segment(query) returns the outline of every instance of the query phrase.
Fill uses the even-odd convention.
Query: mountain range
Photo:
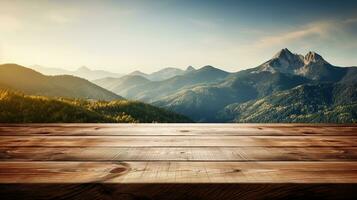
[[[38,65],[34,65],[30,67],[30,68],[41,73],[45,75],[71,75],[83,78],[89,80],[94,80],[103,78],[108,77],[115,77],[117,78],[123,76],[124,74],[115,73],[103,70],[92,70],[87,67],[83,66],[78,68],[78,69],[72,71],[59,68],[53,68],[45,67]]]
[[[170,67],[164,68],[160,70],[149,74],[141,72],[142,71],[135,71],[127,75],[136,76],[141,76],[149,80],[154,81],[160,81],[174,77],[180,75],[185,75],[183,74],[196,70],[191,65],[184,70],[177,68]]]
[[[285,48],[276,53],[272,58],[256,67],[232,73],[209,65],[196,69],[190,66],[185,70],[169,67],[150,74],[138,71],[119,77],[108,72],[106,77],[89,81],[72,75],[44,75],[34,70],[14,64],[8,64],[0,65],[0,89],[8,89],[22,92],[26,95],[37,95],[55,98],[73,98],[96,102],[105,101],[104,105],[118,105],[110,101],[126,101],[122,98],[128,99],[131,106],[125,110],[128,116],[134,116],[141,121],[173,122],[177,119],[192,119],[197,122],[252,122],[256,123],[281,122],[322,122],[353,123],[357,122],[356,110],[357,100],[357,67],[343,67],[332,65],[316,52],[309,51],[306,55],[295,54]],[[160,118],[160,114],[154,114],[159,120],[152,118],[144,120],[139,116],[152,116],[149,112],[160,113],[157,107],[167,110],[171,113],[168,118]],[[108,106],[105,111],[110,112],[109,119],[114,119],[111,109],[119,110]],[[82,68],[76,71],[91,73],[97,71]],[[136,115],[130,110],[136,110],[140,108]],[[175,113],[181,114],[177,118]],[[119,115],[115,111],[114,115]]]
[[[213,83],[224,79],[229,73],[211,66],[206,66],[197,70],[191,70],[184,74],[175,76],[171,78],[165,79],[161,81],[151,81],[143,76],[137,75],[130,75],[115,79],[111,78],[104,79],[93,81],[95,83],[116,93],[124,96],[129,99],[133,99],[146,102],[151,103],[167,96],[173,94],[182,89],[199,84],[204,84]]]
[[[35,65],[28,67],[41,73],[45,75],[71,75],[83,78],[92,81],[96,80],[100,81],[101,79],[114,78],[119,78],[126,75],[134,75],[132,76],[138,75],[146,78],[152,81],[159,81],[174,77],[174,76],[181,75],[185,73],[190,71],[195,70],[192,66],[187,67],[187,69],[183,70],[178,68],[168,67],[152,73],[146,73],[139,71],[135,71],[128,74],[120,73],[116,73],[103,70],[92,70],[85,66],[80,67],[75,70],[67,70],[60,68],[56,68],[44,67],[40,65]]]
[[[261,117],[248,120],[237,117],[256,109],[248,109],[249,106],[257,105],[251,102],[274,99],[285,92],[293,99],[297,99],[305,105],[309,107],[309,95],[313,98],[312,94],[307,92],[312,88],[326,88],[325,84],[332,85],[330,89],[338,88],[339,94],[330,94],[329,98],[335,98],[340,94],[349,91],[356,96],[356,91],[350,88],[354,88],[357,81],[357,67],[341,67],[335,66],[326,61],[322,56],[315,52],[309,52],[305,55],[294,54],[287,49],[282,49],[270,59],[257,67],[233,73],[227,72],[211,66],[205,66],[199,69],[191,70],[173,77],[164,79],[160,81],[152,81],[146,76],[137,73],[119,78],[96,80],[95,83],[124,97],[129,99],[133,99],[142,101],[183,114],[198,122],[243,122],[247,121],[252,122],[269,122],[274,120],[268,117],[265,121]],[[299,116],[306,115],[316,114],[317,110],[308,110],[304,113],[300,113],[295,109],[288,113],[285,122],[309,122],[313,120],[309,118]],[[316,106],[325,105],[324,110],[319,110],[319,112],[334,112],[334,109],[340,109],[341,103],[325,104],[319,101],[313,101],[311,106]],[[351,112],[356,110],[351,110],[347,119],[335,119],[336,122],[351,122],[356,119]],[[321,117],[313,121],[325,122],[329,120]],[[302,86],[310,89],[302,90],[303,94],[296,92]],[[273,106],[279,107],[279,101],[271,101],[276,103]],[[244,109],[235,109],[244,104]],[[279,110],[275,110],[276,115],[279,115]],[[298,115],[301,120],[293,118]],[[353,104],[355,99],[351,98]]]

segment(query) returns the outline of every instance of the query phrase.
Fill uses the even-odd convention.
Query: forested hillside
[[[357,84],[319,84],[317,85],[302,85],[286,91],[278,92],[260,99],[249,101],[245,103],[228,105],[220,114],[219,116],[222,121],[264,123],[289,122],[334,123],[357,123]]]
[[[102,122],[119,123],[147,123],[158,122],[162,123],[167,122],[192,122],[187,117],[146,104],[138,102],[125,100],[105,101],[93,101],[63,98],[52,98],[40,96],[24,95],[24,94],[12,92],[7,90],[0,91],[0,122],[3,123],[51,123],[69,122],[73,123],[78,122],[89,122],[98,123]]]

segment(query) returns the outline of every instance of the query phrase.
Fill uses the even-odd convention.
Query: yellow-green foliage
[[[52,98],[40,96],[34,96],[26,95],[9,91],[0,91],[0,122],[14,123],[16,122],[23,123],[70,122],[78,122],[125,123],[154,122],[190,122],[189,119],[181,115],[148,105],[143,103],[124,100],[110,101],[100,101],[63,98]]]

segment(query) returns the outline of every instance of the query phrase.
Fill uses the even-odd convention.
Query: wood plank
[[[40,147],[0,147],[0,160],[3,161],[35,161],[33,160],[42,161],[357,161],[357,147],[302,147],[298,148],[294,147],[280,147],[276,148],[272,147],[184,147],[186,148],[178,147],[127,147],[74,147],[68,148]]]
[[[64,135],[102,136],[103,135],[155,135],[231,135],[259,135],[274,136],[293,135],[297,136],[302,135],[357,135],[357,126],[351,125],[342,127],[337,125],[324,126],[298,125],[294,126],[280,125],[248,125],[244,126],[240,125],[224,124],[210,124],[206,126],[193,124],[184,126],[179,124],[156,125],[148,124],[118,124],[100,124],[60,125],[53,124],[45,125],[36,125],[38,124],[22,125],[17,124],[9,125],[4,126],[0,126],[0,135],[15,136],[38,135],[44,135],[48,136],[57,135],[57,136]]]
[[[357,183],[357,162],[255,162],[0,162],[0,181],[2,184],[9,183],[103,183],[211,183]]]
[[[306,147],[317,146],[357,146],[357,136],[291,136],[287,137],[283,136],[223,136],[187,136],[183,137],[171,136],[93,136],[53,136],[49,137],[43,136],[29,136],[25,137],[7,136],[0,136],[0,146],[6,147],[27,146],[58,147],[68,147],[72,146],[83,147],[89,146],[106,147],[159,147],[170,146],[168,147],[199,146],[262,146],[280,147],[291,146],[302,146]]]
[[[159,184],[155,183],[147,184],[113,184],[103,183],[69,184],[60,184],[0,184],[0,195],[2,200],[24,199],[29,200],[68,199],[83,200],[81,199],[96,200],[110,200],[114,199],[123,200],[201,200],[256,200],[277,199],[286,200],[284,199],[294,200],[315,200],[319,199],[328,200],[355,200],[357,197],[356,188],[357,184],[283,184],[261,183],[255,183],[221,184],[217,183],[203,184]]]

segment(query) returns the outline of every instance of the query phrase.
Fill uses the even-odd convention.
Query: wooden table
[[[321,124],[317,125],[301,124],[0,124],[0,199],[151,199],[215,199],[357,199],[357,125],[341,125]]]

